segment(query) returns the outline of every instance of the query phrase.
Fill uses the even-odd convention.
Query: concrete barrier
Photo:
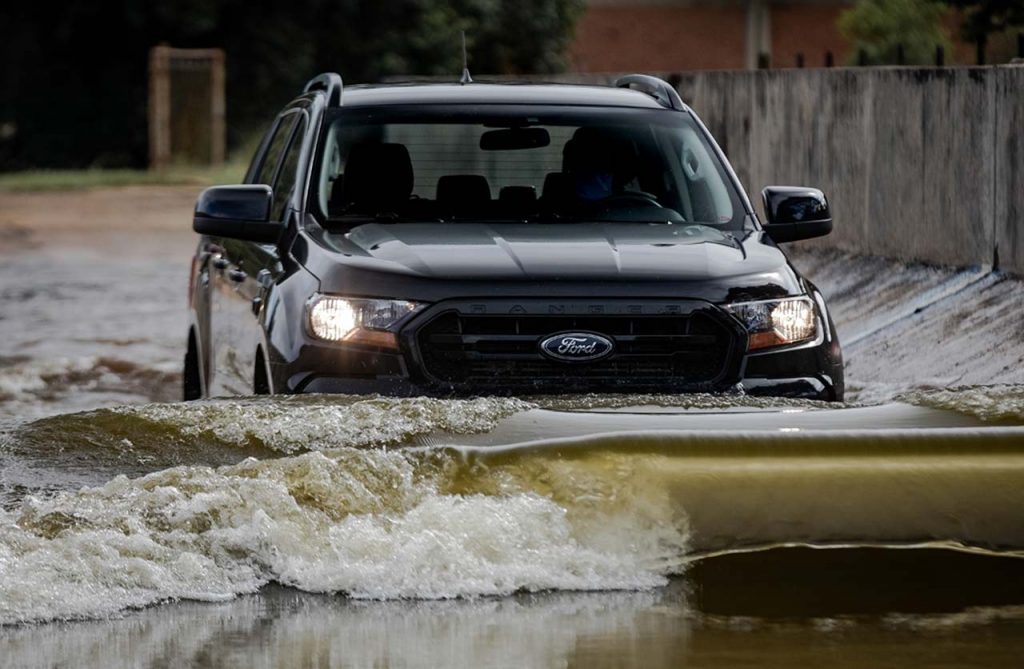
[[[830,69],[694,72],[663,76],[677,83],[681,94],[708,125],[733,164],[741,181],[760,207],[759,190],[766,185],[806,185],[824,189],[832,204],[836,223],[832,236],[810,244],[906,260],[954,266],[991,265],[1022,275],[1024,269],[1024,66],[967,68],[840,68]],[[568,81],[609,83],[615,75],[565,77]]]
[[[995,139],[996,156],[995,165],[995,234],[1000,266],[1019,274],[1024,274],[1024,67],[1017,66],[1012,68],[1000,68],[996,73],[995,97],[997,101]]]

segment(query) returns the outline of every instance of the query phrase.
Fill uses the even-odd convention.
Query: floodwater
[[[829,296],[845,347],[852,390],[846,405],[727,396],[627,396],[449,400],[364,397],[239,398],[177,403],[189,248],[187,196],[181,195],[181,233],[144,231],[87,239],[27,231],[23,245],[0,250],[0,661],[3,667],[552,666],[730,667],[735,666],[1019,666],[1024,655],[1024,392],[1021,283],[985,269],[945,271],[819,252],[801,253],[799,263]]]

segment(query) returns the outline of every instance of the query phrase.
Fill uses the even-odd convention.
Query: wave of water
[[[73,357],[55,356],[38,359],[26,356],[0,357],[0,414],[24,419],[52,414],[93,408],[99,406],[115,406],[140,402],[163,402],[177,400],[180,395],[180,364],[176,360],[172,362],[146,363],[128,360],[111,355]]]
[[[0,450],[7,472],[52,457],[54,467],[80,456],[83,469],[146,470],[138,475],[117,475],[97,485],[40,492],[27,481],[0,515],[0,624],[100,616],[169,599],[223,600],[276,582],[303,590],[375,599],[479,597],[523,591],[641,589],[658,586],[699,557],[796,542],[818,545],[934,545],[978,547],[1014,555],[1024,547],[1024,429],[1005,424],[986,427],[973,399],[942,428],[907,428],[903,424],[916,409],[895,407],[832,410],[813,405],[770,411],[733,397],[730,410],[699,408],[700,400],[660,401],[627,412],[616,399],[580,398],[568,412],[519,400],[487,399],[461,401],[336,398],[301,398],[145,406],[50,418],[10,429]],[[660,420],[669,428],[607,432],[606,424],[655,425]],[[1004,406],[1013,390],[995,390],[990,403]],[[236,459],[243,461],[212,466],[208,460],[230,453]],[[568,425],[576,436],[551,438]],[[1003,423],[1022,422],[1002,410]],[[938,410],[920,409],[930,423]],[[918,397],[922,405],[944,396]],[[865,424],[855,430],[844,419]]]
[[[997,385],[960,387],[910,391],[900,396],[900,400],[911,404],[959,413],[977,418],[988,423],[996,424],[1019,425],[1024,424],[1024,387],[1018,385],[1001,384]]]
[[[513,480],[494,482],[488,493],[452,489],[462,467],[451,454],[343,449],[264,461],[249,460],[230,467],[179,467],[132,480],[122,476],[101,487],[59,494],[49,499],[30,498],[17,510],[0,515],[0,623],[107,614],[169,598],[216,600],[255,590],[272,581],[314,592],[343,592],[358,598],[422,597],[429,598],[506,594],[520,590],[644,588],[665,583],[661,575],[645,563],[662,556],[686,552],[686,520],[664,505],[628,504],[629,490],[606,489],[617,503],[598,519],[584,507],[571,510]]]

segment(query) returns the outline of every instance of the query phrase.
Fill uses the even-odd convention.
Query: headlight
[[[389,330],[422,305],[406,301],[373,299],[346,298],[317,294],[307,304],[308,323],[311,333],[319,339],[335,342],[356,342],[392,348],[397,348],[397,337]]]
[[[812,301],[805,297],[780,300],[773,300],[730,304],[723,306],[742,322],[748,331],[748,351],[802,342],[814,338],[817,334],[817,319]]]

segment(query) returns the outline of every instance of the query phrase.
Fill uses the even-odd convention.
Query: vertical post
[[[1017,37],[1017,54],[1019,58],[1024,58],[1024,33],[1019,33]]]
[[[804,68],[805,61],[803,53],[796,53],[796,67],[800,69]]]
[[[896,49],[896,59],[897,65],[901,65],[901,66],[905,64],[905,52],[903,43],[898,43]]]
[[[212,165],[217,166],[222,165],[225,159],[226,145],[225,117],[226,113],[225,94],[225,59],[223,50],[214,48],[211,52],[210,63],[211,119],[210,138],[211,142],[210,153],[210,160]]]
[[[826,51],[824,64],[826,68],[832,68],[834,65],[834,56],[832,51]]]
[[[938,67],[943,67],[945,63],[944,62],[944,49],[942,45],[937,45],[935,51],[935,65]]]
[[[757,65],[758,69],[770,69],[770,57],[768,53],[760,53],[758,56]]]
[[[977,65],[986,65],[986,45],[984,37],[978,37],[976,44],[976,59]]]
[[[768,0],[749,0],[747,4],[745,34],[745,61],[747,69],[766,69],[762,64],[766,56],[770,60],[772,48],[771,13]]]
[[[860,48],[858,52],[858,64],[863,67],[867,65],[868,59],[867,52],[864,48]]]
[[[149,81],[148,124],[150,169],[156,170],[165,168],[170,161],[171,141],[170,114],[170,70],[169,65],[170,49],[164,45],[151,48],[149,62]]]

